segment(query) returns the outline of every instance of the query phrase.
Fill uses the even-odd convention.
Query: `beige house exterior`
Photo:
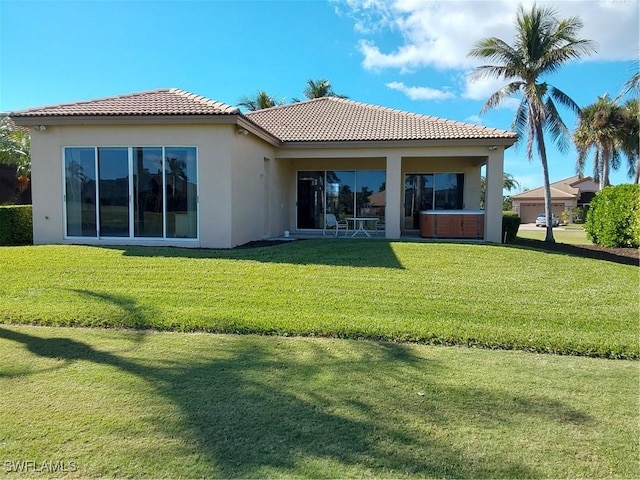
[[[552,200],[552,210],[560,219],[563,211],[571,212],[574,208],[588,206],[595,193],[599,191],[599,184],[591,177],[585,177],[580,175],[576,175],[550,184]],[[534,223],[537,217],[540,213],[545,211],[544,198],[544,187],[540,187],[511,196],[514,210],[520,217],[522,223]]]
[[[512,132],[404,112],[337,98],[322,98],[243,114],[237,108],[177,89],[164,89],[9,113],[15,123],[31,129],[34,244],[158,245],[211,248],[229,248],[256,240],[282,236],[284,232],[322,232],[324,214],[331,212],[341,217],[373,214],[386,222],[385,238],[396,239],[418,229],[413,221],[419,209],[479,210],[481,167],[486,166],[487,190],[484,217],[484,241],[501,242],[503,161],[504,151],[516,141]]]

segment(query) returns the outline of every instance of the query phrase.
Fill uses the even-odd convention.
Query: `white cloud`
[[[484,124],[484,120],[481,116],[477,115],[472,115],[464,119],[465,122],[470,123],[476,125],[482,125]]]
[[[497,79],[477,79],[467,74],[464,79],[464,91],[461,96],[466,99],[486,101],[487,98],[501,88],[507,83],[503,80]],[[499,108],[514,110],[518,107],[520,101],[517,97],[506,98]]]
[[[425,67],[433,67],[441,69],[467,69],[478,65],[477,61],[466,56],[473,44],[482,38],[493,36],[501,38],[510,43],[514,34],[514,24],[518,3],[512,0],[489,0],[485,1],[463,0],[343,0],[337,8],[354,19],[356,30],[364,34],[375,34],[370,38],[362,38],[358,47],[363,56],[363,66],[368,69],[380,69],[391,68],[406,72]],[[556,9],[561,18],[577,16],[583,21],[584,27],[579,34],[582,38],[595,40],[598,54],[584,60],[632,60],[638,58],[639,48],[639,0],[596,0],[552,1],[538,0],[538,5],[549,5]],[[374,39],[376,33],[385,30],[396,32],[400,35],[400,42],[394,47],[383,49]],[[524,0],[525,9],[533,4],[533,0]]]
[[[399,91],[403,93],[412,100],[442,100],[455,98],[455,95],[451,92],[447,90],[440,90],[427,87],[410,87],[401,82],[392,82],[385,84],[388,88]]]

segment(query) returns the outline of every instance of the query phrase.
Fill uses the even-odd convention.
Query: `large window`
[[[405,174],[404,226],[404,230],[419,229],[419,212],[425,210],[460,210],[464,208],[464,174],[454,173],[431,173],[427,174]]]
[[[356,216],[377,217],[384,220],[385,210],[385,182],[386,176],[384,171],[362,170],[355,171],[299,171],[297,181],[297,227],[303,229],[313,229],[322,228],[325,213],[334,213],[339,219]]]
[[[197,238],[197,156],[195,147],[66,147],[64,153],[66,232],[68,237],[118,237]]]

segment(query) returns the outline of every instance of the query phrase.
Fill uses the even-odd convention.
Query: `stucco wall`
[[[387,170],[387,238],[398,238],[401,232],[402,198],[405,173],[457,172],[465,174],[465,209],[479,208],[481,164],[495,164],[493,183],[502,178],[502,149],[488,153],[487,146],[386,146],[376,145],[339,148],[333,145],[276,148],[252,134],[237,133],[236,125],[224,124],[203,125],[47,126],[46,131],[32,131],[32,171],[35,243],[71,243],[75,240],[64,238],[63,194],[63,147],[69,146],[195,146],[198,150],[199,218],[199,240],[100,239],[76,241],[114,244],[175,245],[216,248],[228,248],[254,240],[282,235],[285,230],[294,230],[296,223],[296,170]],[[501,226],[501,201],[498,209],[497,199],[491,213],[487,212],[486,240],[499,241]],[[501,182],[493,197],[501,199]]]
[[[231,164],[233,127],[229,125],[190,125],[168,126],[159,125],[147,126],[130,125],[126,126],[48,126],[44,132],[32,131],[32,171],[34,226],[34,244],[73,243],[74,240],[64,238],[63,195],[63,147],[79,146],[195,146],[198,150],[199,209],[200,241],[135,239],[109,240],[111,244],[119,243],[152,245],[156,244],[213,247],[228,247],[232,244],[231,199]],[[105,243],[105,241],[96,239],[95,243]],[[87,243],[87,239],[82,238],[82,243]]]
[[[232,228],[231,247],[259,239],[272,237],[277,235],[276,229],[278,213],[274,206],[273,197],[277,192],[273,177],[278,173],[273,171],[273,165],[274,151],[273,147],[252,135],[236,134],[233,138],[233,147],[231,169],[231,202]]]

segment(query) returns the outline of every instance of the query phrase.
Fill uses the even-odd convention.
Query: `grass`
[[[74,326],[149,328],[166,330],[320,336],[466,345],[616,358],[639,358],[640,350],[637,337],[639,312],[638,267],[507,246],[345,240],[304,240],[272,247],[223,251],[133,247],[109,248],[74,246],[5,247],[0,249],[0,309],[4,323]]]
[[[640,478],[637,411],[639,410],[638,362],[474,349],[332,339],[196,334],[0,325],[2,416],[0,427],[1,475],[10,478],[363,478]],[[64,283],[76,274],[68,264],[60,268],[59,280]],[[74,253],[79,266],[86,262],[87,250],[66,248]]]
[[[569,225],[558,229],[554,229],[553,233],[555,241],[559,243],[578,245],[591,245],[593,244],[587,237],[583,227],[578,225]],[[541,240],[542,242],[545,238],[546,229],[542,228],[534,230],[519,230],[517,236],[524,239]]]

